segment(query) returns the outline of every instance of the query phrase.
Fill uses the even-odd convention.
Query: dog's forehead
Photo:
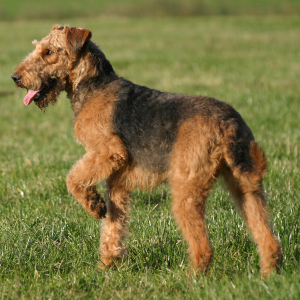
[[[53,30],[39,42],[32,43],[34,44],[38,44],[41,46],[51,45],[54,46],[59,47],[65,44],[66,35],[64,31],[60,30]]]

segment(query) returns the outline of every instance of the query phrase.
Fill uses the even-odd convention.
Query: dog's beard
[[[55,105],[57,102],[58,97],[60,94],[65,88],[65,83],[57,80],[57,81],[52,88],[49,89],[46,94],[42,99],[33,100],[40,110],[44,112],[46,108],[50,105]]]

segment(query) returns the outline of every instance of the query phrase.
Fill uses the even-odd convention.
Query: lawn
[[[174,16],[178,17],[189,16],[218,15],[271,15],[275,14],[280,15],[298,15],[300,12],[300,2],[297,0],[248,0],[244,1],[234,0],[136,0],[85,0],[84,2],[80,0],[52,0],[50,4],[43,1],[33,0],[15,0],[13,1],[3,1],[0,4],[0,20],[30,20],[37,19],[42,20],[49,19],[83,17],[103,17],[108,15],[134,17],[159,17]]]
[[[216,185],[209,199],[206,211],[209,237],[215,253],[209,273],[198,278],[188,275],[189,263],[186,252],[187,246],[170,213],[170,191],[167,184],[152,191],[133,191],[130,232],[127,240],[128,258],[118,269],[105,272],[98,270],[99,255],[98,251],[100,222],[89,216],[67,192],[65,178],[70,168],[84,153],[84,149],[76,143],[72,129],[72,112],[65,94],[61,95],[58,104],[42,113],[32,103],[28,108],[21,103],[26,91],[15,87],[10,77],[18,63],[33,49],[31,41],[46,36],[55,20],[22,20],[0,23],[0,299],[273,299],[300,299],[299,261],[300,257],[300,202],[299,172],[300,130],[298,124],[300,117],[300,21],[299,16],[230,16],[207,17],[159,18],[96,17],[59,20],[63,24],[88,28],[93,32],[92,40],[99,45],[119,75],[139,84],[161,90],[196,95],[208,95],[229,103],[239,111],[250,127],[267,156],[269,169],[264,184],[268,197],[271,223],[283,249],[282,269],[264,281],[260,279],[258,254],[244,223],[221,184]],[[105,188],[101,184],[98,189],[103,193]]]

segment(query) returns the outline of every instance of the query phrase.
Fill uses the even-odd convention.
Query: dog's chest
[[[84,146],[87,151],[97,151],[101,153],[105,152],[107,147],[114,147],[110,144],[114,143],[112,139],[111,125],[112,113],[113,108],[108,98],[99,96],[90,100],[83,106],[81,110],[73,120],[73,127],[75,135],[78,141]]]

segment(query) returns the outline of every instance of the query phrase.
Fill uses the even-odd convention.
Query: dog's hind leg
[[[248,170],[243,171],[239,165],[234,166],[233,155],[227,155],[227,160],[229,167],[223,170],[223,176],[225,181],[244,217],[251,232],[254,240],[258,246],[258,250],[260,254],[261,274],[265,277],[273,270],[278,268],[278,262],[281,256],[281,251],[280,246],[271,231],[268,221],[268,215],[265,197],[262,184],[262,180],[266,171],[266,162],[262,152],[253,140],[250,144],[250,149],[249,153],[254,165]]]
[[[205,214],[205,204],[212,182],[208,182],[199,187],[199,178],[188,179],[184,178],[174,177],[172,180],[172,192],[173,196],[172,211],[179,226],[183,233],[183,234],[189,245],[188,252],[193,263],[193,267],[197,273],[199,268],[204,272],[206,271],[211,261],[213,254],[206,232]]]
[[[192,122],[191,127],[186,124],[186,129],[182,128],[173,152],[171,185],[173,198],[172,211],[179,226],[183,234],[189,245],[189,253],[196,273],[200,269],[205,273],[212,259],[213,252],[208,239],[206,231],[205,214],[205,206],[206,200],[216,179],[220,165],[219,154],[212,149],[212,153],[208,153],[207,141],[196,132]]]

